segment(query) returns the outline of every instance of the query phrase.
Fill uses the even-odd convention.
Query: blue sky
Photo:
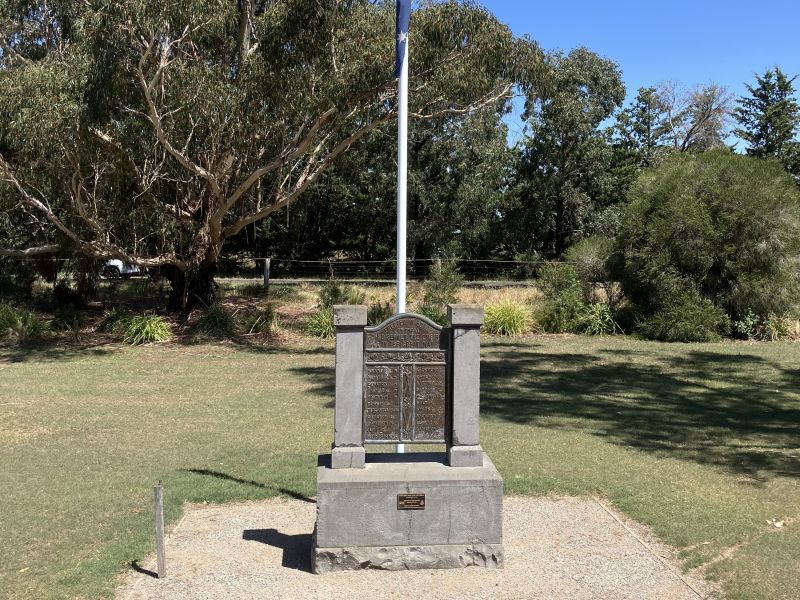
[[[785,0],[754,2],[738,0],[673,0],[666,2],[619,0],[559,0],[555,2],[537,2],[529,0],[477,0],[519,35],[528,34],[546,50],[560,49],[567,51],[581,45],[619,63],[630,100],[639,88],[667,80],[677,80],[688,86],[713,82],[726,86],[738,97],[746,92],[744,82],[753,83],[755,73],[777,64],[789,75],[800,74],[800,0]],[[800,88],[799,77],[795,87]]]

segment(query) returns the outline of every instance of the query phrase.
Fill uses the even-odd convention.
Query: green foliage
[[[41,339],[47,335],[49,327],[42,317],[35,312],[20,308],[17,308],[7,303],[0,303],[0,340],[7,339],[18,344],[23,344],[29,341]]]
[[[697,292],[686,291],[675,295],[663,302],[661,308],[653,314],[643,319],[638,325],[638,329],[646,338],[668,342],[715,342],[730,331],[731,323],[725,312],[708,299],[700,296]]]
[[[589,303],[598,302],[597,291],[598,286],[604,291],[605,299],[613,307],[619,300],[615,291],[613,282],[608,267],[608,262],[613,250],[613,240],[596,236],[591,236],[580,241],[569,249],[565,255],[565,260],[572,264],[577,278],[580,283],[585,302]]]
[[[800,128],[800,105],[795,97],[794,78],[789,77],[778,67],[766,71],[763,75],[756,75],[756,85],[745,84],[750,95],[738,98],[739,107],[734,111],[734,115],[740,126],[734,133],[748,143],[747,153],[752,156],[761,158],[774,157],[781,161],[788,172],[796,177],[800,177],[800,143],[795,139]]]
[[[124,308],[115,307],[105,311],[97,327],[97,332],[124,332],[133,316],[132,312]]]
[[[277,312],[272,304],[268,304],[263,310],[250,314],[243,322],[243,330],[250,334],[255,333],[274,333],[281,329],[281,324],[280,316]]]
[[[440,326],[444,326],[448,325],[447,313],[442,305],[434,304],[427,304],[423,303],[417,307],[417,313],[427,318]]]
[[[172,337],[172,325],[163,317],[158,315],[148,314],[140,314],[131,317],[125,329],[124,341],[131,345],[140,345],[166,341]]]
[[[0,302],[0,340],[7,334],[9,328],[16,324],[18,317],[17,309],[9,303]]]
[[[625,90],[618,65],[582,47],[565,54],[559,51],[548,54],[545,59],[550,71],[550,79],[543,88],[532,89],[526,100],[524,116],[527,122],[526,135],[520,146],[516,184],[510,194],[514,200],[506,214],[504,234],[510,238],[516,253],[534,250],[545,256],[559,257],[572,242],[572,232],[585,230],[590,221],[592,210],[598,203],[614,201],[609,174],[612,155],[606,134],[599,129],[603,121],[611,116],[624,100]]]
[[[311,315],[305,322],[305,330],[312,335],[322,339],[330,339],[335,337],[335,331],[333,307],[325,307]]]
[[[392,316],[394,313],[394,308],[390,302],[382,303],[378,302],[370,306],[368,310],[368,325],[376,325],[381,323]]]
[[[581,287],[575,267],[565,263],[549,262],[542,267],[538,284],[545,298],[544,302],[536,310],[536,321],[543,331],[550,333],[567,333],[576,332],[578,325],[578,319],[585,306]]]
[[[194,325],[192,330],[205,336],[224,338],[230,337],[236,333],[236,323],[234,318],[224,307],[219,304],[214,304],[203,312]]]
[[[777,162],[734,155],[724,151],[712,151],[695,155],[677,155],[642,176],[632,188],[612,260],[612,272],[618,278],[628,299],[642,314],[643,333],[662,339],[712,339],[723,333],[724,314],[738,322],[751,312],[756,315],[790,313],[800,300],[800,193]],[[684,329],[693,322],[701,329],[695,335]],[[668,317],[677,319],[674,327],[667,322]]]
[[[484,328],[488,333],[505,336],[518,336],[528,332],[531,328],[531,316],[528,307],[521,303],[508,299],[504,299],[496,303],[488,304],[485,308],[485,313]]]
[[[85,321],[85,314],[73,304],[67,304],[56,309],[54,313],[54,317],[51,323],[51,329],[58,331],[77,331],[81,329]]]
[[[344,285],[335,280],[330,280],[322,285],[318,294],[320,304],[324,308],[331,308],[335,305],[362,305],[366,300],[366,293],[356,286],[350,285]]]
[[[750,310],[741,319],[733,322],[733,332],[743,339],[753,339],[757,337],[758,330],[761,319]]]
[[[375,209],[393,158],[379,131],[389,129],[396,116],[391,102],[394,13],[392,3],[363,0],[340,3],[299,0],[272,2],[213,2],[194,0],[178,4],[122,0],[104,4],[68,2],[51,5],[0,2],[4,50],[0,54],[0,147],[9,172],[31,196],[20,194],[15,185],[0,185],[0,213],[14,211],[14,223],[0,221],[0,237],[33,246],[50,244],[59,235],[67,250],[160,259],[167,266],[185,265],[189,284],[176,275],[174,303],[209,299],[207,289],[223,245],[301,196],[319,198],[324,192],[355,208],[344,217],[378,214],[387,225],[385,201]],[[442,179],[435,202],[415,219],[424,230],[432,213],[446,217],[448,202],[457,201],[465,233],[489,229],[505,171],[503,157],[508,154],[501,118],[509,101],[498,91],[517,83],[533,90],[546,77],[540,50],[532,40],[517,37],[481,5],[462,2],[424,2],[413,12],[416,49],[409,60],[415,77],[410,109],[431,126],[418,153],[421,164],[436,156],[424,177],[410,181],[420,203],[434,178]],[[356,192],[345,192],[350,174],[327,180],[325,173],[350,150],[378,156],[376,164],[357,159],[345,167],[361,173]],[[311,205],[303,236],[314,241],[326,238],[332,224]],[[52,225],[24,230],[28,210],[46,224],[48,207],[31,200],[42,199],[71,231],[65,236]],[[454,235],[442,227],[433,240],[421,230],[421,243],[433,245]],[[350,238],[350,250],[362,252],[361,240]],[[480,149],[470,146],[475,137],[488,139]],[[465,109],[482,106],[489,117]],[[200,188],[204,210],[196,208]],[[153,162],[154,147],[163,159]],[[73,177],[78,163],[81,177]]]
[[[444,307],[445,305],[457,302],[458,298],[458,293],[463,285],[464,279],[458,269],[457,261],[448,259],[438,259],[432,264],[429,276],[425,282],[424,287],[423,304],[430,305],[438,305]]]
[[[0,300],[18,298],[29,298],[32,294],[32,287],[36,277],[36,273],[28,261],[19,260],[0,256]],[[2,229],[2,217],[0,217],[0,232]]]
[[[607,304],[601,303],[594,303],[585,306],[578,316],[576,322],[576,328],[578,332],[588,335],[613,335],[620,327],[614,321],[611,307]]]
[[[767,341],[777,341],[787,339],[791,336],[791,323],[789,319],[780,315],[768,314],[763,320],[758,331],[760,339]]]

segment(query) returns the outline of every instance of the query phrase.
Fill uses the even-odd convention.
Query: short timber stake
[[[165,550],[164,527],[163,504],[163,487],[160,480],[154,488],[155,510],[155,526],[156,542],[157,564],[157,574],[158,578],[164,578],[166,575],[166,563]]]
[[[264,258],[264,273],[263,277],[264,281],[263,286],[266,295],[269,292],[270,276],[271,258]]]

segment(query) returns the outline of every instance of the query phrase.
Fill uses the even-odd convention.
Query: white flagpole
[[[407,148],[408,126],[408,69],[409,43],[406,39],[404,56],[401,65],[401,70],[398,85],[398,147],[397,170],[397,262],[396,273],[397,277],[396,290],[396,314],[404,313],[406,309],[406,241],[407,229],[406,225],[407,217]],[[405,444],[397,444],[395,448],[397,453],[405,453]]]

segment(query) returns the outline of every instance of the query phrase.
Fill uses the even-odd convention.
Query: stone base
[[[333,447],[331,455],[331,468],[337,469],[340,468],[363,468],[365,464],[365,449],[362,447]]]
[[[364,468],[331,468],[331,455],[321,455],[317,473],[317,514],[311,564],[316,572],[360,568],[405,569],[481,566],[496,568],[502,566],[502,510],[503,488],[502,478],[488,457],[482,453],[481,466],[469,468],[451,467],[446,454],[411,453],[407,454],[367,454]]]
[[[452,467],[483,467],[483,460],[485,455],[480,445],[473,445],[471,446],[451,446],[448,450],[448,464]]]
[[[312,571],[317,574],[346,570],[373,569],[393,571],[398,570],[462,568],[472,566],[487,568],[503,568],[503,544],[444,545],[330,548],[320,548],[314,543],[312,547]]]

